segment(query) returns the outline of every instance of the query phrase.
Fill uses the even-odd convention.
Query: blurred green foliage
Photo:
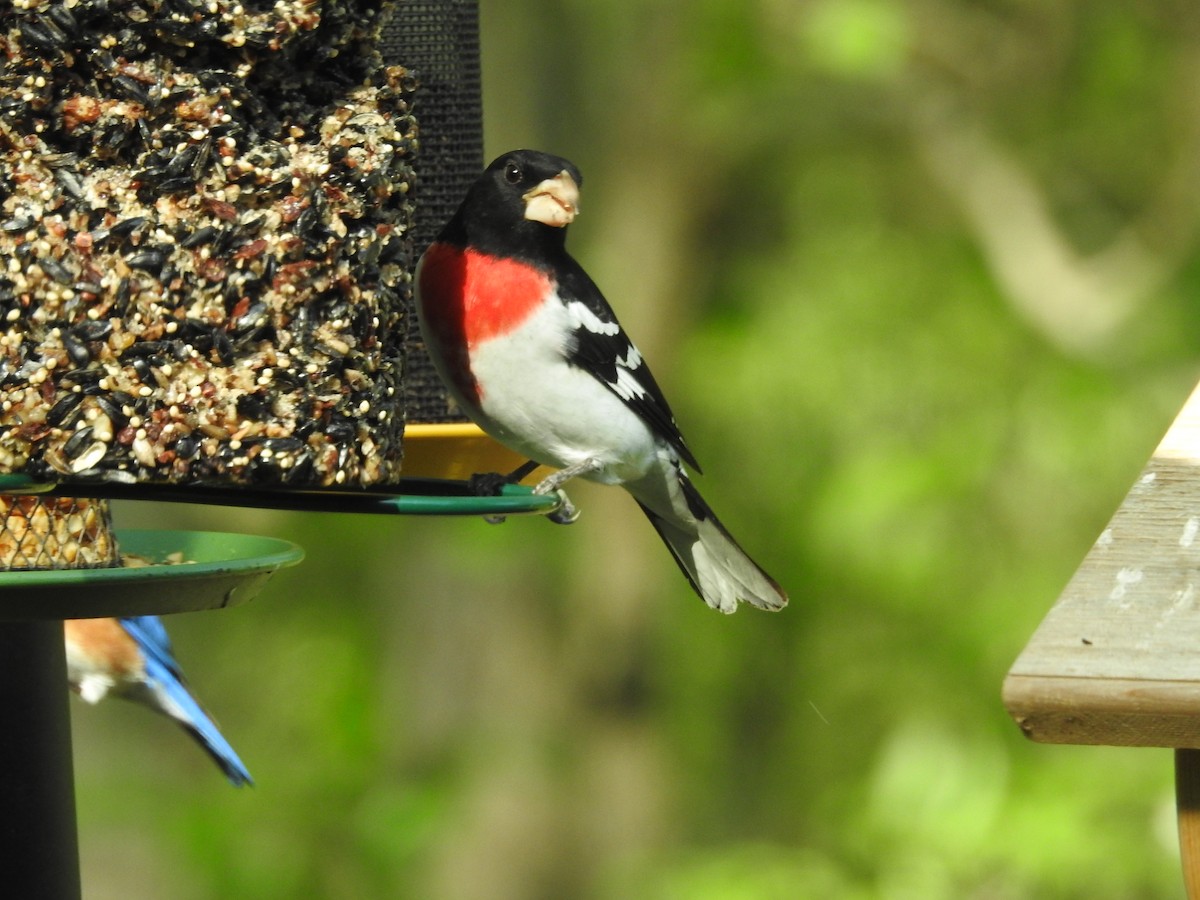
[[[485,0],[482,8],[489,154],[532,145],[574,158],[587,177],[573,245],[653,364],[706,471],[700,485],[731,528],[792,593],[786,612],[719,617],[696,600],[627,497],[585,484],[571,490],[586,515],[571,529],[519,518],[497,529],[476,521],[389,520],[195,508],[120,506],[118,524],[258,531],[298,540],[310,555],[247,608],[169,621],[186,670],[259,782],[234,792],[177,730],[133,707],[74,708],[86,896],[90,898],[647,898],[661,900],[772,900],[776,898],[1154,898],[1180,895],[1166,751],[1040,746],[1025,741],[999,704],[1004,673],[1107,520],[1195,381],[1199,360],[1200,8],[1177,3],[867,0],[697,0],[687,3]]]

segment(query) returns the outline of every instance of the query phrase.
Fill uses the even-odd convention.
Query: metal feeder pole
[[[0,848],[4,861],[0,866],[5,895],[30,900],[79,900],[81,892],[70,723],[62,620],[7,622],[0,624],[0,796]]]

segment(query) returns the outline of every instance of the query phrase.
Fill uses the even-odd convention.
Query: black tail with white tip
[[[788,599],[781,586],[747,555],[720,522],[683,471],[675,468],[675,490],[669,490],[671,501],[669,510],[656,503],[654,509],[631,488],[635,497],[695,591],[712,608],[728,614],[735,612],[739,601],[763,610],[778,611],[787,605]]]

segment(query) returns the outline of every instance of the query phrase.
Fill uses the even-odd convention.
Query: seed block
[[[384,66],[374,46],[390,4],[357,0],[240,0],[68,0],[56,3],[20,0],[0,10],[0,468],[48,480],[241,484],[296,487],[369,486],[399,478],[404,417],[402,384],[404,312],[411,290],[415,80],[403,66]]]

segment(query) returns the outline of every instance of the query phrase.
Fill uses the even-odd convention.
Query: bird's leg
[[[558,471],[539,482],[533,489],[533,493],[541,495],[557,493],[560,503],[559,509],[547,516],[550,520],[558,524],[573,524],[579,517],[579,511],[571,502],[560,486],[572,478],[595,471],[603,465],[598,458],[590,457]]]
[[[597,470],[602,467],[601,461],[594,457],[589,457],[579,462],[555,472],[545,478],[533,488],[533,493],[542,495],[557,491],[564,484],[571,479]]]
[[[533,493],[539,495],[557,493],[560,506],[546,517],[557,524],[573,524],[578,518],[580,513],[560,487],[570,479],[599,469],[602,464],[598,459],[591,457],[555,472],[534,486]],[[470,490],[477,496],[497,496],[505,485],[518,483],[540,466],[536,460],[529,460],[507,475],[496,473],[474,474],[469,480]],[[505,521],[506,516],[483,516],[489,524],[499,524]]]

